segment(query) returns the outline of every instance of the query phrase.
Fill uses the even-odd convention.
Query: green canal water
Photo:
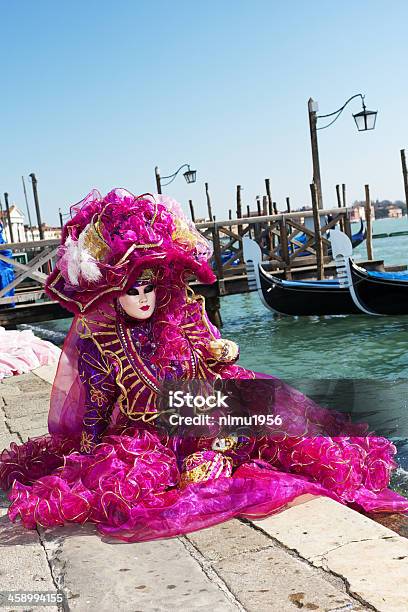
[[[408,316],[394,317],[346,316],[324,317],[304,317],[300,318],[275,316],[263,306],[257,293],[223,297],[221,303],[224,337],[234,339],[240,346],[240,364],[248,368],[280,377],[324,405],[352,411],[354,416],[370,423],[377,433],[391,438],[397,446],[400,467],[394,481],[395,487],[408,495]],[[374,259],[384,259],[386,264],[408,264],[408,235],[374,239]],[[31,326],[35,333],[58,344],[62,342],[71,321],[66,319]],[[408,230],[408,221],[405,217],[401,219],[389,219],[374,221],[373,234]],[[356,258],[366,258],[365,244],[354,250]]]

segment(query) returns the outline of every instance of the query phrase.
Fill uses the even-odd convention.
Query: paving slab
[[[6,418],[7,425],[12,432],[15,431],[20,432],[37,429],[47,430],[48,412],[39,412],[37,413],[30,414],[27,416],[16,417],[10,418]]]
[[[51,389],[50,385],[44,383],[46,386],[37,386],[33,388],[28,390],[22,391],[17,387],[8,386],[4,386],[0,385],[0,393],[5,399],[5,403],[11,404],[16,403],[20,400],[21,402],[21,396],[29,398],[35,398],[44,399],[44,401],[47,397],[49,402],[50,393]],[[14,392],[10,393],[11,389]]]
[[[197,531],[187,535],[186,538],[197,548],[207,561],[213,562],[258,550],[271,546],[272,542],[265,534],[257,530],[238,520],[231,520],[214,527]]]
[[[237,611],[241,608],[207,576],[179,539],[173,539],[142,543],[125,543],[115,540],[102,539],[91,525],[75,526],[43,532],[41,536],[52,566],[59,575],[68,599],[69,609],[87,612],[119,610],[123,612],[132,611],[154,612],[174,610],[225,612]]]
[[[3,380],[0,384],[0,397],[3,397],[4,400],[15,398],[18,396],[21,396],[23,392],[18,388],[17,383],[14,385],[5,385]]]
[[[31,415],[43,414],[48,415],[49,407],[49,398],[38,399],[34,398],[30,398],[28,402],[22,402],[18,403],[16,402],[11,405],[8,403],[1,407],[7,419],[7,420],[14,419],[18,419],[22,417],[27,417]]]
[[[30,373],[26,373],[24,374],[5,377],[1,380],[1,384],[14,386],[20,382],[24,382],[25,383],[34,376]]]
[[[5,407],[0,405],[0,436],[5,436],[10,433],[9,429],[7,426],[6,420],[5,418],[3,408]]]
[[[21,443],[20,436],[16,433],[11,433],[5,418],[4,417],[4,406],[0,406],[0,454],[3,449],[8,448],[11,442]]]
[[[314,573],[313,569],[300,560],[290,556],[277,546],[272,546],[256,552],[247,553],[242,560],[235,558],[223,560],[214,564],[214,569],[248,612],[294,612],[300,609],[322,612],[338,610],[348,610],[359,611],[368,609],[357,602],[346,593],[342,592],[323,577]]]
[[[36,376],[31,372],[26,374],[4,378],[0,383],[6,387],[13,386],[11,387],[17,387],[22,393],[33,391],[42,390],[46,390],[50,388],[48,383]]]
[[[260,521],[253,521],[254,525],[289,549],[294,551],[315,566],[342,577],[350,586],[350,593],[366,602],[375,609],[384,612],[405,612],[408,608],[408,541],[387,528],[356,512],[328,498],[320,497],[301,505],[291,508],[282,513]]]
[[[34,438],[41,437],[47,434],[47,431],[45,427],[40,428],[24,430],[19,431],[18,434],[21,439],[23,443],[27,441]]]
[[[397,536],[390,538],[359,542],[352,542],[338,549],[328,552],[323,559],[324,564],[330,571],[346,577],[349,584],[350,592],[357,595],[367,601],[379,612],[406,612],[408,608],[408,543],[406,539]]]
[[[52,384],[54,381],[58,365],[58,361],[53,364],[47,365],[39,367],[32,371],[33,374],[38,377],[50,384]]]
[[[355,511],[326,497],[321,496],[303,504],[288,509],[283,512],[260,521],[251,521],[269,535],[275,538],[288,548],[297,552],[303,557],[309,560],[314,559],[317,566],[319,556],[325,555],[327,551],[336,548],[353,541],[357,541],[390,537],[395,535],[392,531]]]
[[[58,593],[56,588],[46,554],[36,530],[26,530],[20,525],[12,525],[7,517],[3,515],[0,519],[0,590],[18,592],[47,592]],[[42,610],[56,610],[57,606],[37,607],[19,607],[12,606],[0,608],[4,610],[25,610],[32,609],[38,612]]]
[[[343,581],[311,566],[302,560],[290,554],[267,535],[247,522],[233,520],[220,525],[189,534],[186,538],[199,552],[204,567],[210,567],[239,601],[245,610],[252,611],[291,612],[299,609],[325,611],[347,606],[351,610],[365,610],[369,609],[348,594]]]

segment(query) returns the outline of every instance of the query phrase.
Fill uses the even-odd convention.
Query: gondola
[[[404,272],[396,273],[390,272],[368,271],[358,266],[351,257],[352,247],[349,238],[343,233],[338,230],[332,230],[330,237],[338,274],[339,282],[349,290],[354,304],[362,313],[373,315],[401,315],[408,314],[408,273]]]
[[[360,219],[360,227],[359,231],[352,235],[352,245],[353,249],[357,247],[359,245],[366,239],[367,235],[367,231],[362,219]]]
[[[401,315],[408,314],[408,272],[395,273],[391,272],[368,271],[358,266],[351,257],[353,248],[349,237],[338,229],[330,230],[330,239],[338,277],[331,280],[297,281],[282,280],[265,271],[262,266],[261,252],[257,243],[248,238],[243,238],[244,256],[247,266],[249,288],[257,290],[265,306],[276,313],[295,316],[355,314],[382,315]]]
[[[354,302],[347,286],[342,286],[338,279],[315,281],[290,281],[277,278],[265,271],[262,266],[262,257],[260,248],[256,242],[244,236],[243,240],[244,256],[247,266],[249,288],[257,290],[264,305],[275,313],[294,316],[361,314],[361,310]]]

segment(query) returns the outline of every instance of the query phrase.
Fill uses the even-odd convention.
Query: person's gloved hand
[[[231,340],[223,339],[219,339],[210,342],[209,346],[209,350],[212,355],[215,359],[219,361],[223,361],[227,362],[236,360],[238,356],[239,352],[239,348],[237,344]]]

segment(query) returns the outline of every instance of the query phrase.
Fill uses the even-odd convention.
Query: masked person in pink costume
[[[394,463],[395,448],[387,439],[368,435],[365,425],[352,425],[344,416],[321,407],[277,378],[249,371],[238,365],[239,348],[233,341],[222,339],[218,330],[208,321],[202,298],[191,291],[186,280],[194,274],[201,282],[212,283],[215,279],[208,262],[211,252],[209,244],[186,219],[178,203],[166,196],[145,194],[137,197],[123,189],[115,189],[104,197],[95,190],[72,209],[72,219],[65,224],[56,268],[47,279],[47,294],[76,315],[63,348],[52,392],[48,423],[49,433],[3,451],[0,462],[0,483],[3,489],[10,489],[10,520],[20,519],[27,529],[93,521],[101,533],[132,542],[173,536],[216,524],[234,517],[264,517],[285,508],[305,494],[324,495],[363,511],[407,512],[408,500],[387,488]],[[161,389],[166,381],[187,381],[191,380],[248,382],[250,408],[254,410],[273,396],[274,411],[283,419],[285,428],[250,436],[222,435],[209,430],[205,435],[174,435],[159,427]]]

